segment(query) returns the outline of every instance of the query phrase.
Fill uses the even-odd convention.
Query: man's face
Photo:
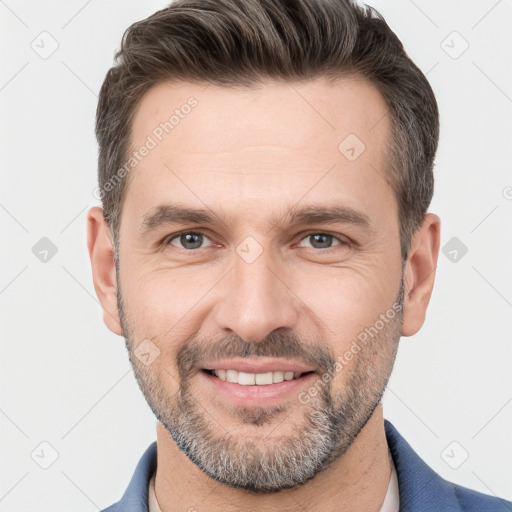
[[[333,86],[319,80],[294,84],[268,84],[252,89],[183,84],[161,84],[149,90],[138,107],[131,140],[134,149],[142,147],[150,135],[157,143],[131,173],[122,212],[117,282],[121,324],[137,380],[151,408],[182,451],[208,475],[225,484],[256,492],[270,492],[303,484],[344,454],[378,405],[392,368],[401,331],[402,277],[397,202],[385,175],[384,159],[389,146],[390,121],[383,98],[371,84],[359,78],[346,78]],[[181,109],[175,126],[159,142],[154,130],[192,97],[198,102],[193,108]],[[212,219],[189,219],[160,207],[204,210]],[[228,379],[237,380],[236,369],[260,376],[237,376],[241,383],[225,381],[208,370],[227,370]],[[320,211],[335,208],[344,215],[329,221]],[[251,377],[264,384],[242,385]],[[293,372],[305,375],[279,382]]]

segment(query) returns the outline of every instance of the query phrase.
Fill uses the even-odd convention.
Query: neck
[[[341,510],[378,512],[383,502],[390,482],[391,467],[384,427],[382,404],[379,404],[371,417],[345,454],[307,483],[298,488],[276,493],[256,495],[221,484],[206,475],[180,451],[163,425],[157,422],[157,469],[155,481],[155,492],[162,512],[168,512],[176,510],[220,512],[253,510],[257,509],[262,512],[279,510],[284,511],[296,511],[299,504],[302,509],[314,512],[332,512]]]

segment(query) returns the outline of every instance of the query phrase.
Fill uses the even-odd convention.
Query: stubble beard
[[[190,384],[195,362],[209,347],[193,338],[180,349],[177,359],[179,374],[179,388],[174,397],[169,396],[165,384],[171,377],[165,368],[143,366],[134,354],[134,341],[123,310],[123,300],[118,286],[118,304],[125,341],[136,379],[152,411],[168,432],[180,450],[209,477],[228,486],[257,494],[274,493],[304,485],[345,453],[371,417],[382,398],[395,361],[402,326],[404,285],[403,274],[397,302],[401,307],[395,317],[356,354],[348,366],[340,372],[350,372],[343,389],[333,390],[333,381],[317,387],[317,395],[306,404],[297,401],[276,406],[251,408],[229,407],[230,416],[239,420],[240,424],[251,425],[255,434],[243,439],[221,426],[191,391]],[[304,355],[304,344],[295,338],[275,332],[260,344],[249,344],[239,338],[222,340],[217,345],[220,353],[247,357],[251,355],[270,356],[274,347],[276,357]],[[315,354],[308,353],[309,360],[314,359],[318,367],[326,370],[334,367],[333,355],[326,350],[319,349]],[[280,425],[286,426],[287,419],[294,415],[293,435],[279,436]],[[269,425],[267,435],[259,434],[265,425]],[[317,383],[322,380],[319,373]]]

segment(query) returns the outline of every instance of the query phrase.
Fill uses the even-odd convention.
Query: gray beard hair
[[[304,426],[298,430],[297,436],[277,438],[274,445],[257,446],[252,440],[239,442],[228,433],[224,436],[215,435],[208,423],[208,415],[203,416],[190,393],[186,390],[180,393],[178,400],[164,409],[170,413],[158,418],[165,427],[180,450],[207,475],[218,482],[253,493],[270,493],[301,486],[329,466],[332,462],[345,453],[373,413],[381,399],[381,394],[376,397],[361,397],[359,392],[344,399],[338,398],[338,407],[334,404],[329,389],[325,387],[313,405],[302,405],[312,408],[305,413]],[[236,410],[244,423],[264,424],[285,411],[285,406]],[[370,410],[365,410],[366,416],[362,417],[355,404],[367,403],[369,399],[373,400]],[[287,421],[285,416],[281,421]]]
[[[159,378],[165,373],[162,369],[145,367],[133,354],[133,345],[122,307],[122,299],[119,294],[120,315],[127,348],[137,381],[152,411],[169,433],[180,450],[207,475],[218,482],[253,493],[273,493],[303,485],[329,466],[347,451],[372,415],[382,398],[395,361],[402,326],[404,285],[403,278],[397,301],[402,307],[399,313],[355,355],[350,364],[351,370],[343,390],[332,394],[332,380],[322,386],[317,395],[307,404],[296,403],[305,410],[303,423],[298,422],[292,436],[272,437],[275,445],[264,439],[256,443],[251,439],[239,439],[228,432],[219,435],[215,430],[215,420],[198,402],[189,390],[189,378],[192,367],[198,359],[197,351],[185,349],[184,363],[178,355],[178,366],[180,370],[180,387],[174,399],[167,394]],[[233,407],[229,411],[243,423],[258,426],[274,421],[276,426],[269,435],[276,431],[291,413],[285,416],[287,406],[283,405],[253,408]],[[296,340],[286,346],[286,337],[276,337],[272,339],[274,343],[244,344],[246,351],[264,350],[267,357],[271,351],[282,356],[287,347],[303,350]]]

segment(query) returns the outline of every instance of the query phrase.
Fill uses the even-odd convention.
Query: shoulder
[[[493,496],[481,493],[471,489],[447,482],[448,484],[452,486],[457,500],[460,505],[460,509],[465,512],[512,512],[512,502]]]
[[[120,501],[101,511],[102,512],[148,512],[148,487],[151,477],[156,469],[157,459],[157,445],[154,441],[146,450],[139,461],[136,467],[131,480],[127,488]]]
[[[398,431],[389,421],[385,419],[385,428],[387,440],[397,473],[399,488],[400,512],[436,511],[449,512],[512,512],[512,502],[497,497],[484,494],[445,480],[435,471],[425,463]]]

